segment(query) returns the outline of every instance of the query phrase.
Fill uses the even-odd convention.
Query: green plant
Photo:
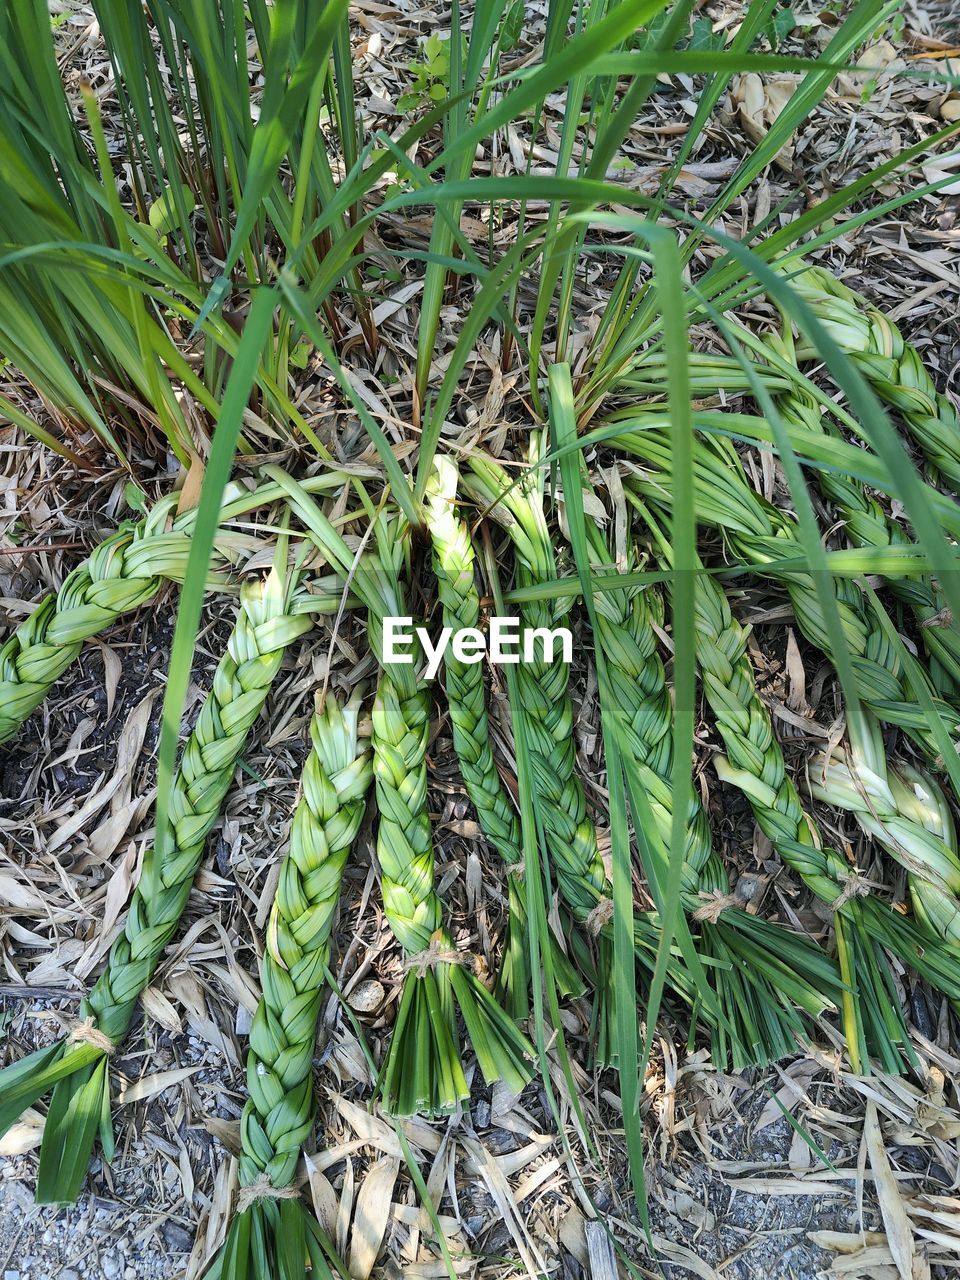
[[[131,441],[148,442],[156,425],[184,464],[205,448],[182,410],[185,395],[215,424],[226,370],[238,344],[230,324],[216,309],[226,302],[243,314],[250,286],[267,279],[269,254],[295,251],[312,280],[330,241],[305,230],[336,198],[327,151],[315,145],[321,109],[326,103],[348,170],[356,159],[358,145],[343,1],[271,8],[259,0],[246,7],[237,0],[157,0],[131,8],[122,0],[100,0],[94,7],[113,67],[133,187],[133,208],[123,206],[96,97],[85,89],[82,101],[93,152],[61,81],[46,7],[34,0],[18,0],[0,13],[0,238],[7,247],[0,273],[3,348],[32,383],[59,408],[68,429],[87,427],[124,460]],[[292,326],[285,321],[264,351],[258,383],[266,405],[314,437],[285,394],[286,373]],[[246,21],[248,8],[267,82],[260,105],[251,100]],[[189,325],[203,328],[203,360],[198,373],[183,351]],[[204,264],[210,252],[223,262],[223,274],[211,287]],[[277,172],[285,161],[296,178],[295,194],[289,195]],[[346,228],[350,202],[334,218],[333,227]],[[353,289],[361,316],[368,321],[361,290]]]
[[[359,737],[360,689],[343,706],[330,694],[309,724],[312,746],[303,769],[301,797],[297,805],[266,934],[266,949],[261,965],[262,994],[251,1026],[247,1068],[249,1096],[241,1118],[240,1203],[221,1253],[207,1273],[208,1280],[302,1280],[333,1276],[331,1241],[292,1188],[301,1147],[312,1129],[315,1106],[312,1072],[317,1022],[329,955],[329,941],[347,856],[363,819],[365,798],[372,775],[369,743]]]
[[[499,980],[508,1011],[516,1020],[529,1014],[530,970],[526,933],[528,915],[525,884],[519,869],[523,861],[519,820],[493,759],[482,667],[475,662],[462,661],[449,649],[444,659],[445,683],[453,739],[466,789],[485,833],[509,869],[509,915]],[[426,512],[433,548],[433,561],[444,628],[477,630],[480,622],[480,600],[475,578],[475,554],[469,530],[457,510],[458,469],[450,457],[438,454],[427,490]],[[549,932],[554,967],[563,994],[582,994],[583,987],[553,931]]]
[[[397,109],[402,113],[407,113],[421,106],[443,101],[449,94],[451,63],[450,36],[443,37],[433,31],[422,44],[422,58],[409,64],[408,69],[413,78],[410,89],[397,99]],[[460,32],[461,60],[467,56],[467,37]]]
[[[561,582],[534,484],[519,516],[504,495],[494,515],[509,525],[520,563],[514,595],[529,618],[559,618],[579,592],[600,693],[611,837],[610,869],[603,864],[575,765],[567,674],[558,663],[511,684],[530,955],[550,936],[538,852],[579,924],[599,924],[595,970],[582,931],[571,931],[570,952],[599,979],[603,1020],[610,1013],[635,1184],[642,1185],[638,1103],[661,990],[668,985],[711,1030],[725,1025],[686,916],[697,872],[712,868],[692,797],[696,524],[722,526],[742,577],[789,596],[803,629],[835,662],[857,750],[867,743],[859,696],[955,774],[952,715],[890,629],[861,573],[883,573],[905,600],[909,581],[939,575],[937,600],[960,616],[960,592],[951,578],[960,510],[905,468],[902,447],[856,370],[785,277],[804,251],[902,205],[912,192],[876,201],[873,188],[949,138],[944,129],[787,220],[774,208],[743,244],[723,234],[725,219],[892,10],[880,0],[857,0],[836,23],[819,60],[753,52],[781,39],[789,11],[774,0],[750,0],[728,40],[687,0],[548,4],[541,56],[502,59],[520,40],[523,6],[494,0],[463,19],[455,0],[445,49],[433,38],[415,85],[426,111],[399,134],[362,136],[354,102],[347,5],[234,0],[96,0],[95,13],[112,64],[111,117],[91,90],[76,105],[64,89],[45,5],[14,0],[0,11],[0,347],[51,410],[49,428],[11,399],[0,403],[9,420],[89,468],[110,448],[130,468],[165,464],[168,452],[204,481],[178,619],[160,750],[158,830],[164,832],[178,726],[219,498],[235,454],[285,449],[329,463],[302,370],[326,370],[335,411],[349,404],[378,458],[338,437],[348,463],[373,481],[327,520],[296,481],[276,483],[368,610],[373,646],[382,609],[400,605],[439,444],[452,445],[458,400],[482,344],[518,375],[502,438],[505,461],[524,459],[550,408],[567,504],[582,502],[578,458],[628,425],[653,427],[640,454],[644,495],[669,514],[673,708],[633,743],[613,692],[631,670],[665,714],[665,682],[645,648],[652,619],[633,607],[636,566],[599,586],[581,514],[569,524],[578,578]],[[766,289],[800,331],[799,351],[824,357],[868,449],[809,430],[758,397],[762,415],[691,414],[690,395],[710,372],[689,353],[692,326],[711,326],[726,341],[731,311]],[[423,797],[430,698],[411,673],[392,670],[381,681],[377,736],[382,860],[395,923],[421,951],[427,925],[441,925]],[[459,1001],[485,1071],[522,1079],[525,1045],[458,964],[404,981],[405,1021],[390,1053],[399,1054],[422,1033],[439,1046],[402,1102],[452,1106],[464,1089],[452,1018]],[[798,88],[765,137],[698,215],[687,208],[678,181],[734,74],[797,73]],[[806,463],[848,464],[904,506],[906,542],[827,552],[794,450]],[[634,162],[627,138],[660,78],[679,73],[699,101],[651,193],[607,180]],[[393,278],[385,257],[405,276],[423,262],[415,371],[361,367],[379,348],[368,281]],[[453,721],[486,827],[512,851],[514,830],[484,749],[482,682],[456,686]],[[729,435],[774,448],[798,518],[783,517],[750,498]],[[560,955],[549,945],[530,1002],[548,1099],[554,1062],[565,1064],[561,1019],[548,981]],[[869,958],[871,938],[905,956],[918,946],[914,922],[878,915],[873,897],[843,905],[842,924]],[[746,737],[777,783],[756,812],[788,844],[810,833],[760,726]],[[617,277],[587,344],[580,341],[583,273],[620,254]],[[669,412],[621,416],[584,435],[642,382]],[[914,960],[953,997],[955,960],[931,941]],[[635,911],[628,802],[656,911]],[[793,384],[770,360],[737,384],[777,399]],[[833,893],[833,872],[801,848],[789,851],[817,890]],[[358,389],[369,372],[390,380],[391,421]],[[455,298],[462,318],[455,343],[438,352],[440,311]],[[406,238],[408,211],[432,218],[428,248]],[[637,1026],[636,960],[645,966],[647,1026]],[[498,167],[502,146],[524,148],[515,173]],[[374,539],[376,553],[360,555],[339,528]],[[469,581],[446,606],[474,615]],[[499,592],[498,567],[487,553],[487,584]],[[880,991],[856,956],[862,991]],[[929,448],[950,455],[938,428]],[[396,1056],[384,1076],[396,1094]],[[721,619],[723,641],[743,640]]]
[[[6,1131],[19,1115],[53,1087],[41,1148],[37,1193],[39,1202],[72,1202],[78,1195],[97,1135],[108,1161],[114,1153],[110,1100],[109,1060],[126,1033],[139,999],[176,929],[202,856],[206,837],[218,815],[251,726],[258,717],[288,645],[310,626],[309,620],[289,613],[292,580],[278,567],[264,580],[244,584],[236,626],[194,729],[185,745],[170,801],[171,831],[148,851],[122,932],[111,947],[106,968],[80,1007],[78,1020],[67,1038],[0,1071],[0,1131]]]

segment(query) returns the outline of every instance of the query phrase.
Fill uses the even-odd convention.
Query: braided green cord
[[[596,639],[605,654],[616,705],[628,731],[632,757],[638,768],[660,836],[669,845],[672,828],[673,805],[671,787],[673,761],[672,706],[650,610],[658,604],[654,587],[641,590],[628,589],[598,592],[595,604],[598,633]],[[682,863],[683,891],[688,911],[703,905],[703,898],[727,893],[729,886],[727,875],[713,848],[709,825],[699,798],[693,794],[686,824],[686,846]]]
[[[165,581],[184,582],[197,512],[194,508],[173,519],[179,495],[174,494],[160,500],[141,523],[125,525],[99,545],[66,578],[58,591],[46,598],[0,647],[0,743],[9,739],[78,656],[84,641],[110,627],[120,616],[148,602]],[[209,590],[236,591],[236,581],[229,571],[261,546],[257,538],[220,528],[215,538],[206,583]],[[220,514],[222,524],[283,495],[276,483],[261,484],[251,490],[233,481],[226,488]],[[329,612],[339,604],[340,591],[332,598],[302,591],[291,612]],[[340,479],[335,472],[305,482],[310,489],[330,487]]]
[[[257,1239],[266,1262],[265,1280],[281,1273],[281,1253],[292,1228],[288,1218],[295,1214],[307,1243],[327,1253],[330,1246],[315,1217],[298,1197],[272,1195],[293,1183],[301,1148],[312,1128],[315,1105],[312,1071],[317,1022],[329,955],[329,940],[347,856],[363,819],[366,792],[372,777],[370,748],[358,734],[361,693],[358,689],[344,708],[331,695],[310,722],[312,748],[303,768],[301,797],[296,808],[267,931],[261,970],[262,994],[251,1027],[247,1066],[248,1099],[242,1115],[240,1167],[241,1207],[230,1228],[227,1242],[210,1276],[231,1280],[263,1272],[263,1259],[249,1243]],[[325,1262],[312,1260],[323,1276],[330,1274]],[[319,1275],[303,1264],[304,1280]]]
[[[497,771],[491,745],[482,665],[460,661],[448,647],[443,663],[452,734],[463,780],[483,830],[509,868],[523,863],[518,816]],[[475,579],[475,554],[470,532],[455,508],[459,472],[450,457],[437,456],[428,486],[426,511],[432,542],[434,571],[443,612],[443,626],[455,632],[480,627],[480,601]],[[525,939],[527,916],[526,890],[521,875],[513,870],[508,874],[510,915],[499,980],[507,1008],[515,1019],[528,1014],[529,962]],[[562,948],[550,933],[555,971],[564,994],[578,993],[583,990]]]
[[[686,842],[681,868],[684,909],[702,921],[699,950],[736,967],[732,974],[719,969],[712,980],[736,1037],[729,1047],[736,1065],[782,1056],[793,1051],[804,1026],[793,1011],[792,1001],[814,1018],[831,1006],[841,983],[821,949],[788,930],[747,914],[730,902],[728,876],[713,847],[708,820],[698,796],[692,792],[685,828]],[[664,849],[671,845],[673,822],[673,708],[658,647],[653,612],[661,613],[659,597],[654,587],[598,591],[595,598],[597,647],[602,651],[612,689],[612,711],[625,728],[626,746]],[[595,564],[602,565],[609,557],[595,526],[589,526]]]
[[[805,559],[794,518],[765,502],[750,487],[735,449],[726,438],[707,436],[696,440],[694,475],[698,520],[720,530],[737,560],[762,572],[765,566],[786,559]],[[928,721],[913,692],[899,654],[854,582],[835,576],[830,580],[844,637],[849,650],[859,699],[881,720],[901,727],[935,763],[940,752]],[[632,410],[620,419],[628,429],[609,443],[644,461],[651,468],[648,475],[631,477],[630,486],[656,505],[669,509],[672,459],[669,430],[661,416]],[[812,575],[792,571],[784,581],[801,633],[830,657],[832,645]],[[938,697],[928,681],[931,699],[952,735],[960,734],[960,713]]]
[[[427,781],[426,754],[430,724],[430,695],[422,685],[406,698],[386,669],[380,677],[373,713],[374,770],[380,819],[376,844],[383,878],[384,909],[395,936],[407,953],[413,955],[427,950],[441,926],[442,905],[434,890],[434,855],[431,826],[427,811]]]
[[[470,1095],[457,1048],[455,1010],[458,1006],[486,1082],[502,1080],[517,1093],[529,1078],[529,1043],[472,972],[466,971],[442,922],[442,906],[434,887],[435,869],[431,827],[427,811],[426,751],[429,734],[430,696],[421,685],[410,694],[395,682],[389,667],[381,672],[373,714],[374,777],[380,818],[377,839],[385,915],[394,934],[406,952],[408,966],[392,1041],[382,1070],[380,1084],[386,1109],[394,1114],[446,1114]]]
[[[308,619],[289,615],[290,592],[274,571],[266,580],[244,584],[236,626],[184,750],[173,784],[169,807],[172,832],[165,849],[149,848],[121,933],[112,945],[104,973],[80,1006],[79,1029],[69,1040],[37,1053],[0,1073],[0,1131],[56,1083],[42,1143],[37,1195],[39,1201],[75,1200],[83,1179],[98,1122],[108,1159],[112,1153],[106,1057],[125,1035],[141,992],[149,984],[163,951],[176,930],[202,856],[205,840],[219,813],[249,731],[260,712],[288,645],[311,626]]]
[[[485,833],[509,866],[522,861],[519,820],[496,768],[491,747],[482,665],[458,660],[448,650],[445,659],[446,686],[453,737],[466,787]],[[455,631],[479,628],[480,603],[475,581],[475,554],[468,528],[456,512],[457,468],[448,457],[437,456],[428,486],[426,511],[433,548],[433,565],[443,612],[443,625]]]
[[[856,1070],[862,1069],[871,1051],[881,1054],[886,1069],[896,1070],[900,1062],[895,1045],[907,1045],[907,1033],[890,997],[894,982],[881,949],[871,938],[858,886],[841,854],[823,843],[790,776],[767,708],[760,698],[747,649],[749,630],[735,619],[721,585],[703,570],[697,576],[695,600],[696,650],[704,692],[726,752],[713,757],[719,779],[738,788],[749,802],[758,825],[785,862],[818,898],[835,907],[834,923],[842,978],[851,990],[842,994],[842,1007],[847,1043]],[[643,513],[661,551],[669,558],[670,552],[665,536],[645,508]],[[875,910],[872,918],[882,921],[883,910]]]
[[[888,577],[886,584],[895,597],[908,606],[919,623],[919,634],[931,660],[929,666],[931,679],[940,694],[956,706],[960,703],[960,631],[954,626],[941,591],[927,574],[913,577]],[[863,484],[854,477],[828,468],[817,472],[819,488],[844,520],[845,531],[854,545],[861,547],[883,547],[909,544],[910,540],[898,522],[886,514],[878,502],[867,493]],[[777,398],[777,408],[786,424],[820,434],[828,432],[829,428],[815,397],[795,383]],[[766,342],[781,356],[791,360],[794,345],[788,330],[782,335],[770,335]]]
[[[585,793],[577,773],[573,707],[568,690],[569,673],[565,663],[547,659],[542,645],[534,642],[531,660],[518,664],[517,678],[533,784],[536,790],[544,836],[561,898],[577,922],[600,936],[596,978],[599,1058],[607,1061],[608,1023],[613,1014],[614,985],[610,981],[612,888],[599,852],[595,827],[588,814]],[[515,548],[519,586],[548,584],[557,574],[540,494],[528,480],[516,488],[504,469],[487,458],[471,457],[469,474],[463,476],[464,485],[507,531]],[[660,925],[655,916],[637,914],[634,923],[634,943],[637,960],[650,971],[654,969],[661,939]],[[526,600],[520,608],[524,637],[541,628],[552,629],[558,619],[549,600]],[[696,986],[676,951],[666,977],[673,991],[687,1004],[696,1003]]]
[[[609,898],[609,884],[598,848],[596,830],[588,814],[585,793],[577,773],[573,706],[568,692],[569,672],[565,663],[547,659],[544,644],[533,643],[531,659],[517,666],[517,681],[529,736],[528,745],[534,787],[542,804],[545,833],[561,893],[578,920],[586,921],[600,902]],[[488,459],[473,456],[470,460],[471,475],[464,482],[511,536],[518,564],[518,587],[545,583],[555,580],[556,569],[540,493],[528,477],[516,487],[504,469]],[[521,610],[523,632],[528,635],[537,630],[553,630],[558,619],[554,603],[547,599],[524,600]]]
[[[812,760],[809,771],[810,791],[815,798],[854,813],[861,828],[906,869],[911,898],[917,917],[933,937],[943,939],[953,947],[960,947],[960,859],[955,828],[948,804],[938,784],[923,771],[904,763],[894,766],[887,760],[878,724],[866,716],[864,739],[845,751],[839,747]]]
[[[473,973],[466,973],[441,922],[442,908],[434,889],[434,856],[427,802],[426,749],[429,735],[430,697],[417,675],[418,653],[410,663],[386,662],[383,640],[384,619],[406,617],[399,575],[410,543],[403,525],[386,511],[376,515],[372,529],[377,549],[358,559],[333,524],[300,484],[276,467],[266,470],[290,498],[291,505],[332,568],[346,576],[368,612],[368,642],[382,669],[373,714],[374,775],[380,820],[377,843],[387,920],[409,957],[394,1031],[378,1083],[386,1108],[398,1114],[451,1112],[470,1093],[456,1046],[455,1010],[459,1008],[486,1082],[501,1080],[518,1091],[529,1078],[530,1044]]]
[[[0,648],[0,743],[10,738],[43,700],[47,692],[76,658],[85,640],[110,626],[120,615],[141,605],[153,596],[163,580],[155,573],[130,573],[124,553],[144,539],[143,526],[120,531],[96,547],[87,560],[68,575],[56,595],[48,596]]]
[[[379,1081],[385,1108],[394,1114],[447,1114],[470,1095],[459,1054],[455,1012],[459,1009],[486,1082],[502,1081],[518,1093],[529,1078],[530,1044],[472,971],[467,970],[444,925],[442,904],[434,888],[435,862],[431,825],[427,809],[427,749],[430,728],[431,694],[415,673],[420,654],[409,664],[387,664],[383,654],[382,631],[385,616],[404,617],[399,565],[406,543],[395,523],[379,519],[376,526],[380,554],[368,557],[355,576],[356,591],[368,605],[368,635],[381,669],[373,711],[373,766],[379,821],[376,841],[386,919],[407,956],[407,969],[393,1035]],[[325,529],[325,544],[343,556],[330,529]]]
[[[850,358],[881,399],[898,410],[907,429],[935,471],[955,488],[960,487],[960,415],[949,397],[938,391],[917,350],[905,341],[897,326],[874,306],[827,271],[810,266],[790,277],[790,281],[840,348]],[[820,354],[801,341],[797,352],[799,359],[820,359]]]

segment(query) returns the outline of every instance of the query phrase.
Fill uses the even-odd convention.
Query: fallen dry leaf
[[[353,1280],[366,1280],[372,1271],[390,1218],[393,1191],[401,1162],[393,1157],[383,1156],[370,1168],[357,1196],[348,1269]]]

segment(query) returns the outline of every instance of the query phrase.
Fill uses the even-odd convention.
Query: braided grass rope
[[[79,1193],[97,1131],[107,1159],[113,1155],[108,1059],[127,1031],[141,992],[148,985],[164,950],[176,930],[202,856],[205,840],[220,810],[249,731],[260,712],[288,645],[311,626],[308,619],[290,615],[290,585],[274,571],[264,580],[243,584],[236,625],[196,724],[185,745],[170,797],[171,834],[164,846],[148,849],[123,929],[111,947],[106,968],[88,996],[81,1001],[78,1026],[68,1039],[36,1052],[0,1072],[0,1132],[5,1132],[21,1113],[54,1086],[43,1135],[37,1192],[39,1202],[71,1202]]]
[[[897,326],[868,301],[824,269],[809,266],[790,276],[790,282],[828,331],[835,342],[853,362],[883,401],[900,411],[904,425],[934,470],[955,489],[960,488],[960,416],[949,397],[939,392],[916,349],[905,341]],[[819,354],[801,341],[797,348],[798,360],[820,360]]]
[[[736,451],[728,440],[708,434],[697,438],[694,456],[694,477],[698,521],[719,530],[737,561],[763,573],[765,567],[787,558],[803,564],[805,557],[794,518],[768,504],[751,489]],[[923,708],[919,705],[898,652],[872,610],[864,602],[859,587],[845,578],[831,577],[831,587],[850,656],[858,697],[882,721],[902,728],[935,765],[939,758],[939,746]],[[632,476],[629,486],[656,507],[670,508],[671,450],[668,426],[660,414],[632,410],[616,418],[627,429],[610,440],[612,446],[646,463],[650,474]],[[830,658],[832,645],[812,575],[798,571],[785,575],[785,584],[799,629],[806,638]],[[928,677],[924,677],[934,707],[954,739],[960,735],[960,713],[938,696]]]
[[[588,813],[585,792],[577,774],[573,707],[568,689],[569,675],[567,664],[547,656],[544,646],[534,643],[531,656],[516,668],[534,787],[538,797],[546,844],[560,896],[575,920],[599,938],[595,983],[598,1058],[606,1062],[612,1041],[609,1032],[614,1012],[614,987],[610,972],[612,888],[599,852],[595,827]],[[464,476],[464,485],[510,536],[518,563],[518,586],[545,585],[556,579],[556,567],[539,488],[529,479],[516,486],[506,471],[491,459],[471,456],[469,474]],[[638,960],[650,973],[654,969],[662,932],[655,917],[639,914],[635,917],[634,948]],[[521,608],[522,630],[526,635],[555,627],[559,617],[549,597],[523,601]],[[675,994],[688,1005],[696,1002],[696,985],[675,950],[666,978]]]
[[[884,760],[870,714],[902,727],[936,764],[939,755],[929,725],[910,688],[897,653],[873,613],[863,606],[858,587],[842,579],[832,579],[844,631],[852,652],[856,692],[866,706],[846,709],[856,768],[883,778]],[[801,547],[793,521],[764,502],[749,488],[736,452],[728,442],[711,437],[699,442],[694,459],[698,518],[721,529],[740,561],[760,568],[795,545],[797,558],[802,563]],[[954,918],[956,891],[950,877],[944,875],[939,849],[911,861],[910,869],[925,885],[912,886],[913,900],[924,904],[921,920],[948,923]],[[658,427],[617,438],[622,448],[649,461],[656,459],[661,474],[657,481],[633,477],[628,483],[656,505],[665,506],[670,460],[667,438]],[[800,631],[828,655],[830,647],[812,576],[799,573],[789,575],[786,584]],[[937,710],[956,737],[957,713],[929,690]],[[948,972],[947,981],[953,984],[956,978]],[[943,927],[934,936],[947,936]]]
[[[842,440],[841,425],[859,434],[857,424],[798,370],[798,351],[789,316],[782,313],[783,332],[766,334],[762,341],[743,334],[758,354],[769,357],[771,363],[752,363],[749,377],[737,357],[700,352],[690,356],[691,386],[703,396],[719,390],[748,396],[759,382],[772,397],[787,429]],[[916,616],[920,637],[929,657],[928,670],[937,693],[956,707],[960,705],[960,634],[939,584],[928,575],[914,574],[910,576],[886,576],[886,586]],[[837,466],[815,467],[818,486],[844,521],[844,529],[854,546],[867,547],[914,546],[905,529],[873,498],[862,481]],[[625,383],[635,390],[651,393],[661,390],[666,367],[662,359],[656,356],[645,360]]]
[[[960,630],[955,626],[939,586],[929,575],[918,574],[910,577],[889,576],[884,581],[892,594],[909,608],[917,620],[919,635],[930,659],[928,667],[932,682],[940,695],[956,707],[960,707]],[[897,520],[887,515],[877,500],[868,494],[861,481],[836,469],[817,469],[818,486],[844,522],[844,530],[853,544],[859,547],[884,547],[910,544],[910,538]],[[777,408],[786,425],[818,434],[838,434],[822,411],[816,397],[798,379],[776,397]],[[794,342],[789,328],[786,324],[782,335],[769,335],[766,341],[776,355],[792,362],[796,354]]]
[[[505,1011],[465,964],[442,922],[443,907],[434,887],[435,865],[431,826],[427,810],[427,753],[432,699],[417,673],[422,655],[413,652],[410,663],[385,663],[383,648],[383,624],[385,617],[406,617],[399,573],[410,545],[403,526],[381,513],[372,523],[377,548],[358,561],[338,531],[301,485],[276,467],[267,470],[288,496],[293,509],[328,562],[347,578],[368,612],[368,641],[381,669],[373,713],[373,765],[379,822],[376,843],[387,921],[406,954],[406,970],[394,1030],[378,1083],[385,1108],[395,1114],[447,1114],[470,1095],[460,1058],[455,1013],[459,1009],[485,1081],[502,1081],[518,1092],[530,1077],[531,1046]]]
[[[899,1070],[901,1050],[909,1052],[907,1031],[900,1016],[895,983],[881,944],[890,941],[891,933],[884,928],[889,909],[873,896],[865,902],[851,868],[836,850],[824,844],[789,774],[767,707],[760,698],[747,649],[749,629],[736,621],[722,587],[705,569],[696,581],[696,651],[704,692],[726,752],[714,756],[714,766],[721,781],[737,787],[749,801],[758,825],[782,858],[817,897],[834,908],[834,929],[841,975],[848,989],[843,993],[842,1008],[846,1041],[857,1071],[876,1053],[885,1070]],[[914,964],[925,940],[904,922],[892,939],[908,937],[908,945],[897,950],[904,962]],[[634,501],[661,554],[669,562],[671,551],[664,531],[644,504]]]
[[[864,730],[845,752],[840,747],[811,761],[809,773],[810,790],[815,798],[854,813],[861,828],[905,868],[914,911],[932,938],[944,939],[953,947],[960,948],[960,859],[955,828],[948,803],[938,785],[925,772],[903,762],[895,767],[888,762],[877,722],[866,716]],[[960,978],[960,957],[956,958]]]
[[[429,734],[430,696],[422,685],[395,680],[396,667],[382,668],[373,714],[374,773],[379,821],[376,848],[381,871],[385,916],[407,956],[407,967],[394,1030],[379,1082],[385,1108],[393,1114],[447,1114],[470,1095],[457,1046],[455,1008],[459,1008],[486,1083],[501,1080],[518,1093],[529,1078],[529,1044],[512,1020],[464,962],[467,958],[457,951],[442,922],[442,904],[434,888],[435,860],[427,803],[426,752]]]
[[[247,1064],[248,1098],[241,1120],[240,1184],[243,1207],[232,1220],[225,1246],[207,1274],[207,1280],[319,1280],[335,1274],[328,1265],[332,1247],[316,1218],[299,1197],[283,1193],[293,1184],[302,1145],[311,1130],[315,1107],[312,1071],[317,1022],[329,955],[329,940],[347,855],[361,824],[372,771],[369,743],[361,740],[358,732],[361,691],[357,689],[345,707],[330,695],[310,723],[312,747],[303,769],[301,797],[296,808],[271,914],[261,968],[262,993],[251,1028]]]
[[[157,502],[143,522],[125,525],[91,552],[90,556],[69,574],[57,592],[46,597],[30,616],[0,647],[0,743],[9,739],[78,656],[84,642],[114,624],[120,616],[150,601],[164,581],[183,582],[197,510],[193,509],[174,519],[178,495],[171,495]],[[213,558],[206,581],[209,590],[236,591],[236,581],[229,571],[262,545],[256,538],[221,528],[214,541]],[[276,500],[282,492],[273,482],[250,490],[232,482],[226,489],[219,519],[224,525],[241,514]],[[334,608],[304,594],[291,611],[315,611],[322,607]],[[340,481],[334,473],[308,483],[324,488]]]
[[[697,952],[718,962],[712,982],[726,1019],[714,1032],[714,1046],[721,1060],[731,1057],[735,1067],[776,1059],[794,1051],[805,1030],[798,1008],[814,1019],[833,1006],[843,986],[833,965],[819,947],[797,934],[752,915],[732,904],[727,873],[713,847],[710,827],[699,797],[692,792],[682,867],[683,908],[700,924]],[[594,641],[603,652],[613,694],[610,710],[624,726],[623,740],[653,818],[662,850],[670,847],[673,822],[673,710],[654,625],[654,613],[659,617],[663,608],[654,586],[599,590],[595,597],[597,625]],[[595,566],[613,562],[596,525],[586,526]]]
[[[483,830],[509,869],[523,863],[518,816],[497,771],[491,745],[482,665],[460,661],[449,647],[444,658],[445,683],[453,739],[466,789]],[[479,629],[480,601],[475,578],[475,553],[469,530],[456,509],[458,469],[450,457],[437,456],[427,490],[427,513],[433,550],[433,566],[443,613],[443,626],[452,630]],[[508,871],[509,915],[499,982],[507,1010],[517,1020],[529,1014],[530,962],[525,940],[527,915],[526,889],[520,872]],[[582,993],[583,987],[553,931],[549,934],[559,986],[565,995]]]

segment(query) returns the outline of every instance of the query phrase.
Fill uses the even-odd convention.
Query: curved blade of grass
[[[155,847],[159,856],[169,853],[173,837],[168,806],[176,763],[178,739],[200,619],[208,567],[225,488],[230,477],[245,412],[271,326],[276,299],[273,289],[261,288],[255,291],[241,341],[225,392],[206,467],[172,643],[162,712],[158,754]]]

